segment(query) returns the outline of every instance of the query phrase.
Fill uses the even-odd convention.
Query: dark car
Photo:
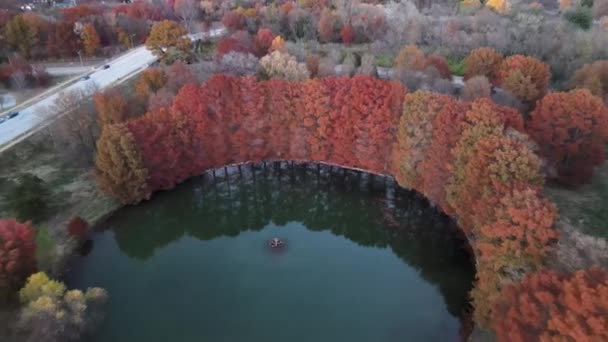
[[[15,117],[19,115],[19,112],[12,112],[8,114],[8,118],[10,119]]]
[[[87,75],[83,77],[82,76],[82,80],[89,80],[90,78],[91,77]]]
[[[103,69],[107,69],[111,67],[109,66],[111,65],[107,64],[103,66]]]

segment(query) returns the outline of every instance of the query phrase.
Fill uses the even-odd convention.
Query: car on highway
[[[107,69],[111,67],[109,66],[111,65],[107,64],[103,66],[103,69]]]
[[[10,112],[7,117],[8,117],[8,119],[14,118],[15,117],[19,115],[19,112]]]
[[[88,75],[84,76],[82,78],[83,81],[91,79],[90,78],[90,76]]]

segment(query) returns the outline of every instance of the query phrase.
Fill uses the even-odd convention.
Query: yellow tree
[[[100,38],[94,26],[90,23],[84,25],[81,36],[83,43],[84,51],[87,56],[94,56],[97,51],[100,47]]]
[[[149,36],[145,44],[155,55],[159,57],[162,62],[169,64],[176,60],[187,60],[191,59],[192,45],[191,41],[186,35],[186,30],[177,22],[170,20],[164,20],[154,24],[152,28]]]
[[[16,16],[7,23],[4,30],[4,36],[5,40],[10,47],[21,54],[25,58],[31,58],[31,51],[38,42],[38,33],[35,26],[31,25],[28,25],[23,15]]]
[[[97,174],[101,189],[115,198],[119,200],[124,204],[136,203],[150,196],[150,190],[147,182],[148,176],[148,169],[145,167],[142,155],[136,144],[135,139],[127,127],[123,124],[115,124],[104,127],[101,135],[97,142],[97,155],[96,164]]]
[[[486,7],[490,8],[495,11],[502,14],[507,12],[509,8],[509,5],[508,0],[489,0],[485,3]]]

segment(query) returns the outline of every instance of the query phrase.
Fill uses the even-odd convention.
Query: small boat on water
[[[276,238],[271,239],[268,243],[271,248],[280,248],[284,246],[285,244],[285,242],[284,241],[280,239],[275,237]]]

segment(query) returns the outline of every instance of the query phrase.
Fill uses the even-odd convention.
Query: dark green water
[[[395,188],[390,180],[335,168],[271,163],[266,166],[243,166],[240,172],[234,167],[194,179],[169,192],[157,194],[151,201],[121,210],[102,225],[105,230],[94,235],[91,253],[76,261],[66,281],[73,287],[102,286],[111,293],[106,317],[97,334],[87,340],[98,342],[299,341],[459,341],[463,318],[474,270],[452,223],[416,194]],[[285,239],[288,245],[280,251],[269,249],[265,242],[275,236]]]

